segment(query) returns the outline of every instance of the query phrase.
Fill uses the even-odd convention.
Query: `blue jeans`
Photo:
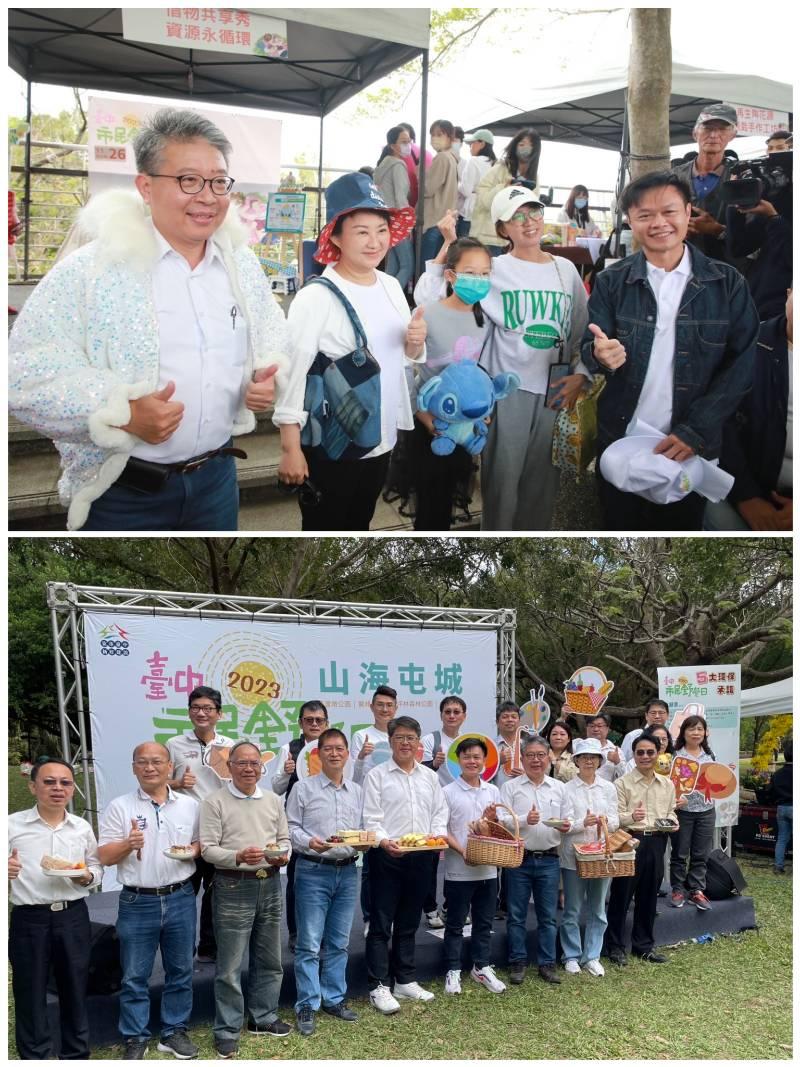
[[[149,1038],[150,997],[149,982],[157,949],[160,947],[165,974],[165,982],[161,1000],[161,1038],[166,1038],[177,1030],[188,1028],[192,1007],[192,974],[196,919],[196,901],[192,885],[190,880],[171,895],[159,896],[121,891],[116,929],[119,939],[123,974],[120,995],[120,1012],[119,1029],[123,1038]]]
[[[785,864],[785,856],[788,845],[793,835],[793,805],[779,804],[777,808],[777,817],[778,829],[774,860],[775,868],[783,869]]]
[[[216,1015],[213,1029],[216,1040],[238,1040],[244,1020],[244,999],[240,982],[245,953],[249,951],[248,978],[248,1015],[257,1026],[264,1029],[277,1019],[278,1000],[283,976],[280,943],[282,900],[280,877],[276,875],[265,879],[227,876],[218,871],[214,878],[212,901],[217,952],[214,992],[216,1004]]]
[[[413,276],[414,270],[414,257],[413,238],[409,237],[390,249],[387,257],[386,272],[395,278],[404,290]]]
[[[173,531],[196,530],[237,531],[239,495],[235,463],[233,456],[219,456],[191,473],[171,475],[160,493],[145,493],[125,486],[113,485],[92,504],[82,531],[160,530]]]
[[[564,961],[571,959],[583,964],[591,960],[598,960],[601,954],[607,921],[606,910],[606,896],[611,879],[607,878],[581,879],[576,870],[562,869],[564,896],[564,911],[560,927],[560,936]],[[584,934],[583,950],[581,945],[580,924],[581,908],[585,901],[587,912],[587,922]]]
[[[357,893],[357,876],[355,864],[341,867],[309,861],[298,856],[295,872],[295,891],[297,934],[295,957],[295,975],[297,991],[296,1012],[306,1006],[317,1012],[321,1005],[332,1006],[343,1002],[347,993],[346,974],[349,940]]]
[[[436,226],[433,226],[423,232],[422,236],[421,251],[421,256],[422,262],[421,267],[423,270],[427,261],[435,259],[444,242],[444,238]]]
[[[537,962],[539,966],[554,965],[556,958],[556,920],[560,873],[559,859],[557,855],[535,857],[526,855],[520,868],[508,869],[508,906],[507,927],[509,964],[519,963],[527,964],[526,926],[529,900],[533,893],[537,925]]]

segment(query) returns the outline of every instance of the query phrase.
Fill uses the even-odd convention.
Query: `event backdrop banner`
[[[658,668],[659,697],[668,703],[670,710],[669,727],[689,704],[700,704],[708,726],[708,741],[718,763],[729,765],[736,776],[736,789],[730,797],[715,801],[717,827],[728,826],[738,823],[739,803],[739,741],[741,690],[741,665],[724,665]]]
[[[222,692],[223,716],[217,730],[232,739],[252,739],[264,751],[275,752],[298,733],[297,712],[304,700],[321,699],[328,708],[331,725],[342,727],[348,735],[373,721],[368,703],[376,686],[387,683],[398,690],[398,712],[418,718],[424,734],[440,725],[438,705],[444,695],[457,694],[467,702],[469,728],[495,736],[497,634],[495,630],[457,630],[328,625],[260,620],[183,618],[85,612],[84,618],[89,697],[99,811],[115,796],[132,789],[131,754],[136,744],[152,738],[162,742],[191,728],[187,707],[189,694],[197,685],[210,685]]]

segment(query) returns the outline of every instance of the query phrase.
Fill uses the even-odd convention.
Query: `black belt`
[[[12,905],[15,909],[19,908],[29,910],[47,910],[55,912],[66,910],[81,904],[85,904],[85,897],[78,899],[53,902],[49,904],[33,904],[31,905],[17,904]]]
[[[152,494],[162,491],[171,475],[191,473],[201,468],[208,462],[216,457],[231,455],[245,460],[248,455],[241,449],[227,446],[227,445],[177,463],[163,464],[131,456],[115,484]]]
[[[352,864],[357,861],[357,855],[344,859],[337,860],[325,858],[321,856],[308,854],[300,852],[299,857],[310,862],[337,867],[344,867]]]
[[[250,878],[254,878],[263,879],[270,878],[278,874],[279,868],[270,866],[256,870],[239,870],[224,868],[215,868],[216,872],[226,877],[232,877],[241,879]]]
[[[558,848],[552,848],[548,850],[532,850],[524,849],[524,856],[538,858],[546,856],[559,856],[560,854]]]
[[[123,885],[123,890],[129,892],[136,894],[163,896],[172,894],[186,885],[190,883],[190,878],[183,881],[160,887],[138,887]]]

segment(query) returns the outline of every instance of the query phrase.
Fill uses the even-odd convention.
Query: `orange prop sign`
[[[688,794],[697,788],[697,781],[700,765],[697,761],[681,756],[676,756],[672,763],[672,769],[670,773],[670,778],[675,788],[676,799]]]

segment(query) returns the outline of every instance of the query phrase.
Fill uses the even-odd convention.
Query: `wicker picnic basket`
[[[466,859],[469,863],[477,865],[489,865],[507,868],[516,868],[522,864],[524,853],[524,844],[519,835],[519,821],[512,809],[503,804],[498,803],[495,807],[503,807],[511,815],[514,822],[514,833],[498,822],[489,821],[491,836],[481,836],[470,833],[467,838]]]
[[[597,832],[598,840],[603,840],[604,846],[603,850],[587,853],[581,851],[583,846],[575,844],[576,867],[579,877],[586,878],[602,878],[631,877],[635,871],[635,851],[612,853],[608,830],[607,820],[605,816],[600,816],[597,826]]]

